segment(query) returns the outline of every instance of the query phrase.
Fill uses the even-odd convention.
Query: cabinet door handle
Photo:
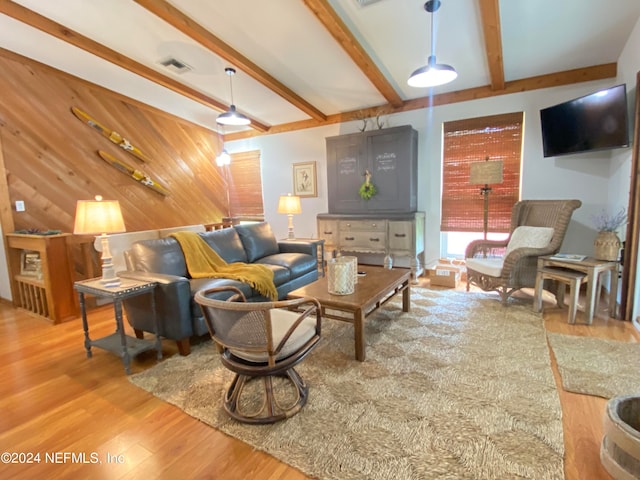
[[[351,241],[355,240],[355,237],[345,237],[346,242],[347,241]]]
[[[369,240],[372,242],[378,242],[381,240],[378,238],[370,238]]]
[[[374,223],[372,225],[373,228],[377,227],[377,225],[378,224]]]
[[[395,236],[395,237],[400,238],[405,238],[406,236],[406,234],[400,234],[396,233]]]
[[[331,235],[334,233],[331,231],[324,231],[323,234],[327,235]]]

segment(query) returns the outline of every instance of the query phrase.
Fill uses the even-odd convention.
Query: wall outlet
[[[16,211],[18,212],[22,212],[25,211],[25,205],[24,201],[20,200],[19,200],[15,202]]]

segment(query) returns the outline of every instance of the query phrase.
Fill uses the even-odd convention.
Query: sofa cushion
[[[248,262],[252,263],[263,257],[279,253],[279,246],[270,226],[267,222],[260,222],[262,223],[246,224],[237,225],[233,227],[239,235],[246,253]]]
[[[181,231],[190,231],[198,233],[200,232],[204,232],[207,230],[203,224],[194,224],[196,225],[191,225],[165,228],[158,230],[159,238],[164,238],[169,236],[173,233]]]
[[[228,263],[240,262],[247,263],[247,256],[245,252],[243,244],[237,231],[233,228],[226,228],[224,229],[208,232],[200,233],[200,235],[210,247]]]
[[[181,248],[175,238],[168,237],[166,238],[145,240],[133,243],[129,251],[129,259],[133,270],[166,274],[187,277],[187,268]]]
[[[263,264],[272,271],[274,276],[273,281],[276,287],[280,286],[290,281],[292,277],[290,270],[286,267],[272,264],[267,264],[259,261],[254,263],[259,264]],[[255,295],[259,295],[258,291],[254,291]]]
[[[205,290],[211,288],[217,287],[232,286],[237,288],[244,294],[246,298],[250,298],[254,293],[250,285],[234,280],[221,278],[217,279],[213,278],[202,278],[198,279],[190,279],[191,299],[191,314],[193,318],[198,318],[203,316],[203,314],[200,306],[194,299],[195,294],[200,290]],[[222,291],[220,293],[212,294],[210,298],[225,300],[231,295]]]
[[[232,286],[238,288],[246,297],[250,297],[252,294],[252,290],[249,284],[235,280],[223,278],[199,278],[199,279],[190,279],[190,287],[192,299],[198,291],[218,287]],[[214,296],[212,298],[226,299],[228,297],[222,294],[220,297]]]
[[[132,244],[138,241],[161,238],[157,230],[147,230],[145,231],[129,232],[109,235],[109,249],[112,256],[112,261],[115,272],[119,272],[127,269],[125,257],[125,251],[129,250]],[[102,243],[101,236],[96,236],[94,243],[94,247],[98,252],[102,253]]]
[[[291,278],[296,278],[301,276],[318,268],[317,258],[311,256],[306,254],[296,253],[278,253],[280,254],[270,255],[259,259],[256,263],[271,265],[276,265],[287,268],[291,273]],[[276,285],[280,285],[277,282]]]

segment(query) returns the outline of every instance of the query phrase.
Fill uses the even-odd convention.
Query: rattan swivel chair
[[[560,249],[568,227],[573,211],[581,206],[581,200],[523,200],[516,203],[512,210],[509,238],[500,241],[484,240],[475,240],[468,245],[465,253],[467,272],[467,292],[472,284],[486,291],[496,291],[500,294],[502,303],[506,305],[511,294],[518,290],[526,287],[533,288],[535,284],[538,257],[557,253]]]
[[[271,302],[247,302],[241,291],[234,287],[221,287],[196,292],[195,301],[201,306],[208,329],[221,354],[222,365],[236,374],[225,395],[223,403],[227,413],[238,421],[256,424],[272,423],[291,417],[300,411],[307,401],[308,387],[294,368],[316,347],[320,339],[321,327],[321,308],[318,301],[310,297],[300,299]],[[252,381],[263,382],[263,388],[247,388]],[[285,399],[280,390],[288,390],[289,396]],[[276,384],[275,377],[281,377],[285,380]],[[221,296],[228,295],[226,300],[212,299]]]

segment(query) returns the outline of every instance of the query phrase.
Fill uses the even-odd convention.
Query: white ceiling
[[[310,115],[255,79],[251,73],[224,59],[142,6],[146,3],[169,4],[255,64],[325,116],[385,105],[389,102],[313,13],[305,0],[143,0],[15,0],[0,0],[0,46],[215,130],[218,111],[24,23],[24,14],[33,22],[43,16],[122,55],[227,106],[230,102],[229,78],[223,71],[229,65],[239,70],[233,78],[234,101],[239,110],[268,127],[310,120]],[[480,6],[499,4],[504,81],[509,81],[615,62],[640,15],[640,0],[444,0],[435,17],[437,62],[453,65],[460,75],[454,82],[434,89],[435,94],[488,86],[492,82],[485,44],[485,31]],[[409,87],[406,81],[412,71],[425,64],[430,51],[430,15],[424,11],[422,0],[384,0],[362,7],[357,0],[329,0],[325,2],[334,10],[403,102],[428,96],[429,90]],[[158,64],[170,55],[194,68],[189,72],[179,75]],[[14,14],[16,4],[29,10]]]

